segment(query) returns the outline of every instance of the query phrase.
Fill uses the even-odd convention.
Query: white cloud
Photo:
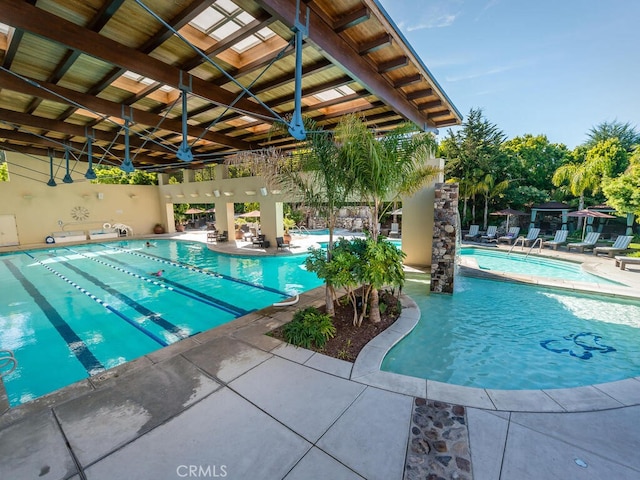
[[[409,25],[405,28],[408,32],[420,30],[424,29],[439,28],[448,27],[454,23],[459,14],[453,14],[449,13],[429,18],[426,22],[421,23],[413,25]]]

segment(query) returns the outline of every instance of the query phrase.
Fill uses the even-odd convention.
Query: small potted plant
[[[235,220],[235,227],[236,225],[235,234],[235,239],[238,240],[242,240],[244,237],[244,233],[242,230],[241,226],[247,223],[247,221],[242,217],[237,217]]]
[[[153,232],[156,234],[161,234],[165,233],[164,227],[159,223],[158,224],[157,222],[153,228]]]
[[[295,227],[297,223],[293,219],[289,217],[285,217],[283,220],[284,229],[284,233],[283,238],[286,244],[291,242],[291,236],[289,232],[289,230]]]

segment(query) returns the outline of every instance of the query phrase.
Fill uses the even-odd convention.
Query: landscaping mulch
[[[366,317],[361,326],[353,326],[353,308],[351,304],[343,305],[341,301],[335,303],[335,315],[332,322],[336,328],[336,333],[334,337],[328,340],[323,348],[311,348],[311,350],[339,359],[354,362],[359,353],[366,344],[393,324],[399,316],[400,312],[399,300],[394,296],[385,292],[380,292],[380,302],[388,304],[385,312],[381,314],[381,323],[373,324]],[[282,327],[272,331],[269,335],[284,341],[282,333]],[[323,313],[325,313],[325,305],[317,309]]]

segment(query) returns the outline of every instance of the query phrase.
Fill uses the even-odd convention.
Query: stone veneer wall
[[[458,184],[438,183],[435,186],[434,218],[432,252],[432,258],[430,291],[440,293],[453,293],[456,255],[456,241],[458,224],[457,220],[458,210]]]

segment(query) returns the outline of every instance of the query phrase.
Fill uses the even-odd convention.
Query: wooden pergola
[[[293,151],[299,143],[288,131],[273,133],[274,121],[292,126],[301,115],[314,119],[322,128],[331,129],[345,113],[360,112],[371,127],[384,131],[409,120],[425,131],[459,124],[462,117],[376,0],[303,0],[299,9],[295,0],[3,0],[0,10],[0,149],[43,157],[68,157],[97,164],[121,166],[125,170],[169,171],[222,162],[229,154],[272,147]]]

